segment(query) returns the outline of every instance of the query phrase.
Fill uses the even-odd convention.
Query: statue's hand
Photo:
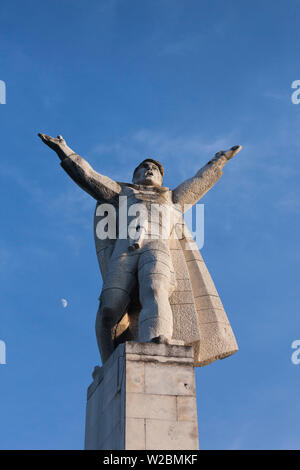
[[[59,156],[61,158],[64,156],[68,147],[65,140],[64,139],[61,135],[58,135],[57,138],[52,137],[42,133],[37,134],[45,144],[56,152]]]
[[[215,158],[222,156],[225,156],[227,160],[229,160],[233,158],[242,148],[243,147],[239,145],[235,145],[237,146],[234,146],[230,149],[226,151],[222,150],[218,152],[215,156]]]

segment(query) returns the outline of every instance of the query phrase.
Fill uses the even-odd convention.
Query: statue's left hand
[[[45,134],[41,133],[38,134],[38,135],[45,144],[52,149],[57,153],[59,153],[67,146],[66,142],[62,136],[60,135],[57,136],[57,138],[54,138]]]
[[[239,145],[235,145],[237,146],[234,146],[230,149],[226,151],[222,150],[218,152],[215,156],[216,157],[218,157],[224,155],[228,161],[229,160],[231,159],[238,153],[239,153],[242,148],[243,147]]]

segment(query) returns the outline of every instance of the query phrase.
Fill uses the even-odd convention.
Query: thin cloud
[[[140,129],[130,135],[123,137],[119,142],[113,143],[109,142],[100,144],[91,149],[91,154],[97,156],[107,156],[105,164],[111,156],[109,169],[118,170],[119,178],[125,180],[131,178],[132,170],[137,163],[147,156],[155,158],[161,161],[166,166],[168,173],[176,172],[176,174],[182,177],[189,177],[203,165],[218,151],[231,146],[233,141],[232,136],[223,137],[219,137],[210,142],[205,141],[200,135],[190,135],[180,136],[169,133],[147,129]],[[114,169],[114,162],[118,162]]]
[[[37,185],[33,180],[32,177],[26,178],[23,173],[21,173],[19,168],[11,166],[0,166],[0,174],[3,178],[7,178],[11,180],[21,189],[31,196],[36,201],[41,201],[43,193],[42,188]]]
[[[264,97],[272,99],[278,101],[284,101],[288,104],[290,100],[289,95],[288,93],[285,93],[273,91],[267,90],[263,95]]]
[[[53,217],[63,217],[65,224],[74,224],[79,225],[83,228],[90,228],[91,213],[94,207],[93,199],[81,189],[77,189],[75,182],[73,187],[61,192],[55,197],[47,201],[47,212]]]
[[[300,209],[299,190],[298,193],[294,192],[290,192],[282,197],[278,202],[277,200],[276,207],[279,209],[290,212],[291,213],[300,213]]]
[[[168,42],[170,43],[165,44],[159,53],[159,55],[177,55],[184,54],[188,52],[192,52],[198,50],[203,43],[204,39],[204,35],[197,33],[190,33],[176,41]]]

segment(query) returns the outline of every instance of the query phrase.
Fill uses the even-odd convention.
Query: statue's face
[[[154,163],[150,161],[145,161],[135,172],[133,178],[133,183],[138,184],[158,186],[161,186],[162,184],[163,179],[160,171],[158,166]]]

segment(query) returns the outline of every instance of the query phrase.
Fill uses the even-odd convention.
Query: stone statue
[[[68,146],[62,136],[55,138],[40,133],[39,136],[45,144],[55,151],[60,159],[62,167],[76,183],[97,201],[94,220],[95,245],[103,282],[96,322],[96,334],[102,362],[106,362],[118,343],[130,340],[172,344],[175,340],[194,347],[194,366],[202,366],[231,355],[239,349],[222,304],[208,271],[197,247],[182,218],[185,205],[194,205],[221,178],[223,166],[242,149],[237,145],[226,151],[221,151],[192,177],[173,190],[162,186],[164,169],[161,163],[151,158],[146,159],[138,165],[133,174],[132,183],[117,182],[97,172]],[[111,207],[116,229],[104,236],[98,233],[106,220]],[[144,215],[134,219],[136,213],[129,213],[137,204]],[[121,225],[124,212],[121,206],[127,204],[129,218]],[[153,206],[162,217],[151,216]],[[171,223],[165,223],[164,214],[170,222],[170,213],[173,217]]]

